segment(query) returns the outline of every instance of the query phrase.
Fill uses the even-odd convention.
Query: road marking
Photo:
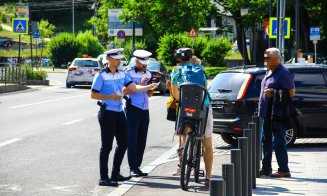
[[[37,102],[34,103],[21,105],[9,107],[11,109],[21,108],[31,106],[42,104],[47,103],[53,102],[61,100],[69,99],[77,97],[86,96],[84,95],[89,95],[89,93],[85,93],[87,94],[83,94],[74,96],[66,97],[55,99],[45,101]]]
[[[175,154],[178,148],[178,144],[177,144],[168,151],[163,154],[158,158],[150,163],[146,166],[141,169],[144,172],[149,173],[153,170],[159,165],[168,162],[170,157],[171,157]],[[141,180],[142,180],[142,177],[138,177],[136,178],[134,177],[130,180],[126,181],[108,195],[113,196],[120,196],[124,194],[131,188]],[[96,187],[95,189],[97,189]]]
[[[2,147],[7,145],[21,140],[22,139],[17,138],[13,138],[13,139],[0,143],[0,147]]]
[[[70,121],[62,124],[64,125],[68,125],[78,122],[82,121],[84,119],[78,119],[71,121]]]

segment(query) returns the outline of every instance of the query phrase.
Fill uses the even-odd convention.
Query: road
[[[50,73],[48,78],[51,82],[49,87],[35,87],[26,91],[0,95],[0,195],[106,195],[115,189],[113,188],[97,186],[99,177],[98,160],[100,144],[100,132],[96,116],[98,109],[96,101],[90,99],[90,89],[85,87],[65,89],[65,73]],[[166,110],[165,104],[169,96],[152,96],[150,100],[150,109],[151,119],[147,144],[143,165],[148,164],[176,145],[176,139],[172,143],[174,123],[165,120]],[[128,175],[129,171],[126,155],[121,170],[124,175]],[[109,167],[111,172],[113,152],[109,159]]]

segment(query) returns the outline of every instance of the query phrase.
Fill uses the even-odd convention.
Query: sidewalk
[[[256,185],[256,189],[252,190],[253,195],[294,195],[323,196],[327,195],[327,143],[322,143],[318,145],[304,144],[304,148],[301,144],[297,147],[289,149],[289,164],[292,176],[291,178],[279,178],[279,179],[267,177],[257,178]],[[200,179],[201,184],[195,183],[193,178],[191,178],[188,191],[183,191],[180,187],[179,180],[179,176],[172,176],[171,173],[175,170],[178,163],[176,155],[174,155],[164,163],[158,166],[149,173],[149,177],[143,178],[128,190],[125,190],[124,195],[128,196],[141,195],[167,195],[171,196],[178,195],[209,195],[209,188],[204,186],[204,177]],[[214,152],[213,177],[221,177],[222,171],[222,164],[226,163],[230,163],[230,155],[229,151],[230,147],[221,141],[220,136],[215,136],[214,141]],[[277,171],[277,163],[275,159],[273,159],[273,169]],[[133,183],[133,178],[131,181],[123,183],[125,184]],[[204,169],[204,164],[202,160],[201,164],[201,168]]]

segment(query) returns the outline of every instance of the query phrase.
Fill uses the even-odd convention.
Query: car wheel
[[[292,128],[291,128],[287,130],[286,131],[286,136],[285,136],[287,147],[289,147],[294,144],[295,141],[298,133],[296,124],[295,124],[293,120],[292,121],[291,119],[290,124]]]
[[[68,82],[66,80],[66,88],[70,88],[74,85],[72,85]]]
[[[233,145],[237,145],[238,141],[237,137],[231,134],[225,133],[221,133],[221,136],[224,141],[229,144]]]

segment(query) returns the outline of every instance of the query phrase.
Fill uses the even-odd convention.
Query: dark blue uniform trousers
[[[114,158],[113,162],[112,175],[119,174],[120,170],[120,166],[121,164],[127,148],[127,126],[126,117],[124,112],[116,112],[106,110],[104,118],[101,116],[101,112],[99,110],[98,116],[98,120],[100,125],[101,131],[101,138],[100,161],[100,175],[102,179],[108,177],[108,161],[110,150],[111,152],[114,137],[116,137],[117,146],[115,150]]]
[[[128,159],[129,165],[131,170],[134,170],[140,167],[142,163],[147,137],[149,122],[149,110],[143,110],[131,105],[127,112],[128,130]]]

